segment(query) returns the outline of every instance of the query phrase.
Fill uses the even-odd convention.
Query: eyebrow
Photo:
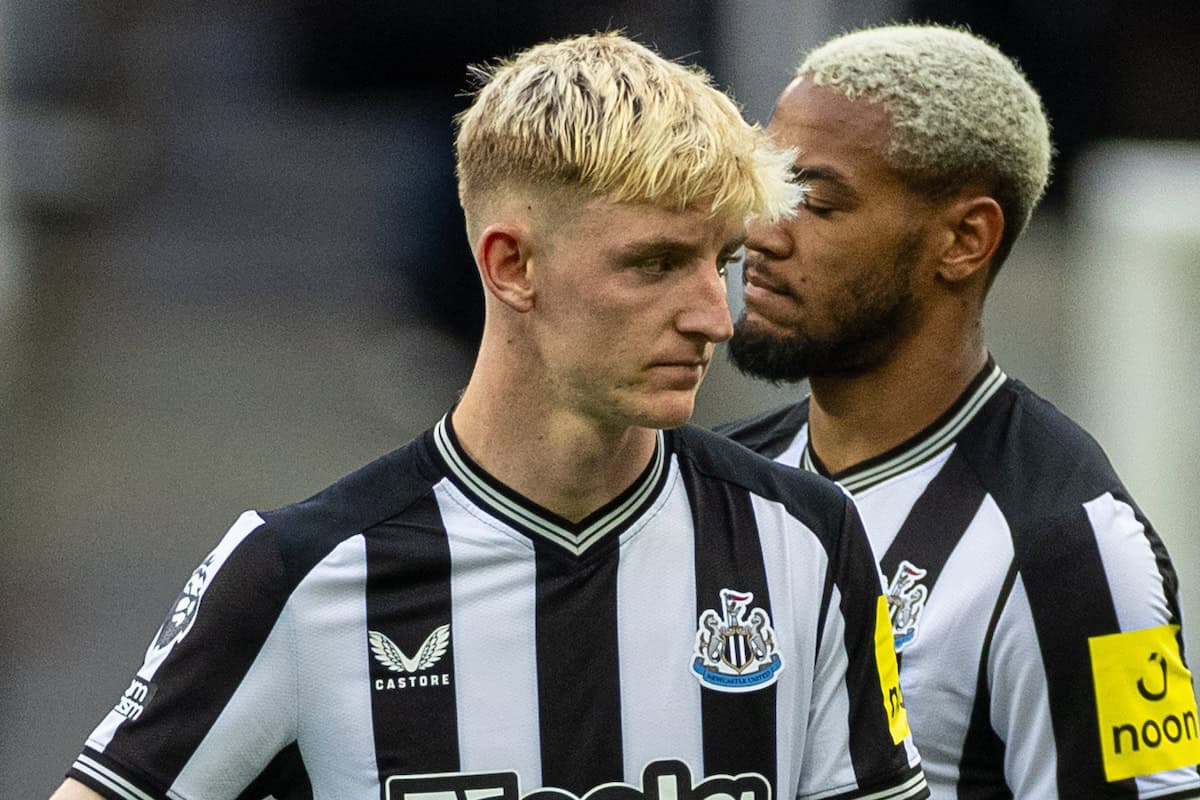
[[[632,263],[641,260],[665,254],[681,254],[690,256],[698,253],[704,248],[695,242],[682,240],[664,236],[630,243],[619,248],[614,255],[623,262]],[[722,253],[732,254],[742,247],[747,237],[743,235],[726,242],[721,249]]]
[[[806,184],[818,181],[828,183],[838,190],[850,196],[857,197],[857,193],[852,187],[846,175],[835,168],[824,166],[794,166],[792,170],[793,180],[800,184]]]

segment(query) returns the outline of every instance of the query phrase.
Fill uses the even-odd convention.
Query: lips
[[[668,360],[662,360],[654,362],[651,366],[662,368],[695,369],[704,370],[707,366],[708,360],[688,358],[690,359]]]
[[[775,279],[761,269],[748,263],[743,273],[743,282],[746,288],[753,287],[775,294],[786,295],[791,294],[784,283]]]
[[[797,324],[803,301],[785,281],[780,280],[762,268],[762,260],[747,263],[744,273],[743,299],[745,311],[744,318],[754,324],[766,324],[787,329]]]

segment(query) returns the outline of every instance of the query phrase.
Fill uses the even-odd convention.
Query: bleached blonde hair
[[[1004,234],[992,265],[992,274],[1006,258],[1044,192],[1050,175],[1052,151],[1049,124],[1040,98],[1016,63],[991,43],[966,30],[935,25],[904,24],[864,29],[835,37],[808,54],[797,69],[797,77],[809,77],[815,84],[835,88],[850,98],[882,103],[892,122],[889,162],[918,190],[932,196],[948,196],[973,183],[982,182],[1001,206],[1006,218]]]
[[[800,196],[789,175],[793,154],[773,146],[762,129],[746,123],[732,99],[714,87],[704,71],[674,63],[616,32],[606,32],[537,45],[493,66],[474,68],[481,85],[470,107],[457,117],[456,166],[460,199],[473,237],[478,215],[487,201],[516,187],[552,192],[566,189],[623,203],[643,203],[679,211],[702,203],[714,215],[774,219],[790,214]]]

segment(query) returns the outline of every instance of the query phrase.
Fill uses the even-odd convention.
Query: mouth
[[[804,303],[786,283],[778,279],[756,265],[748,265],[743,274],[743,299],[746,319],[773,325],[793,325]]]
[[[752,288],[757,291],[780,295],[791,295],[785,283],[776,279],[757,266],[748,261],[743,273],[743,287],[748,291]]]
[[[689,358],[685,359],[656,361],[650,365],[650,370],[664,380],[673,387],[684,388],[690,388],[702,378],[706,371],[709,363],[707,359]]]

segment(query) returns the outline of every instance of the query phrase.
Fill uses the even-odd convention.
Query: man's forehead
[[[852,184],[869,176],[890,179],[897,177],[887,154],[891,144],[891,124],[889,115],[882,105],[869,100],[848,98],[837,88],[812,84],[810,77],[793,81],[780,97],[767,130],[780,145],[794,149],[798,153],[792,168],[799,181],[825,181],[832,184]]]
[[[713,215],[710,202],[698,202],[682,209],[655,204],[618,202],[603,198],[597,198],[588,204],[583,217],[590,217],[592,226],[627,233],[630,240],[656,237],[698,241],[705,240],[735,241],[745,237],[746,222],[744,217],[726,213]]]
[[[793,80],[779,97],[767,128],[776,139],[783,139],[803,133],[815,134],[822,133],[856,137],[850,142],[886,148],[891,132],[891,118],[884,104],[865,97],[850,98],[837,87],[815,84],[810,76]]]

